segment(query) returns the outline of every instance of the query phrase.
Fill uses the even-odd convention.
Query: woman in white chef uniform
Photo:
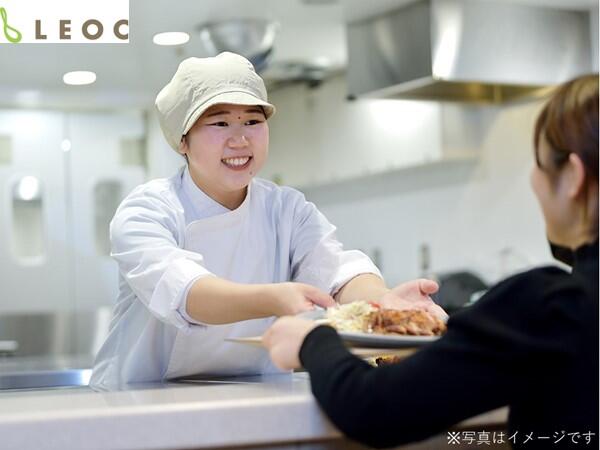
[[[185,157],[187,164],[172,178],[153,180],[136,188],[119,206],[110,227],[112,257],[119,263],[120,291],[107,339],[97,355],[90,385],[97,388],[114,389],[128,383],[154,381],[194,374],[236,375],[276,372],[266,351],[229,342],[227,338],[261,335],[278,316],[292,315],[313,309],[315,305],[326,307],[361,299],[402,307],[405,303],[444,314],[427,296],[438,288],[436,283],[419,280],[387,290],[376,266],[360,251],[344,251],[335,236],[335,228],[300,192],[254,177],[264,164],[268,151],[268,119],[276,110],[268,101],[263,81],[244,57],[230,53],[223,53],[213,58],[189,58],[182,62],[172,79],[157,96],[156,107],[164,136],[172,148]]]

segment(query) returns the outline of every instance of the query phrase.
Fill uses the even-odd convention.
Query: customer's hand
[[[385,294],[378,303],[382,308],[403,310],[410,309],[422,309],[443,320],[447,320],[448,316],[446,312],[438,305],[434,303],[430,296],[439,290],[438,284],[434,281],[426,279],[419,279],[407,282],[398,285]]]
[[[299,356],[300,349],[305,338],[310,331],[317,326],[316,322],[295,317],[282,317],[275,322],[263,335],[263,343],[269,351],[271,359],[276,366],[283,370],[291,370],[301,367]]]
[[[313,286],[307,284],[292,282],[285,282],[283,283],[277,283],[268,285],[268,294],[272,304],[273,315],[279,316],[290,315],[294,315],[314,309],[315,305],[325,308],[335,306],[336,304],[333,298],[328,294]]]

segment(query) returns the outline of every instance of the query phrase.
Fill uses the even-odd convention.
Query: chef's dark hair
[[[598,180],[598,131],[599,87],[598,74],[589,74],[574,79],[558,87],[540,113],[535,124],[534,141],[535,156],[538,167],[549,172],[553,172],[560,169],[567,161],[571,152],[577,154],[584,164],[586,175],[586,185]],[[539,145],[543,135],[550,149],[551,167],[544,167],[540,161]]]
[[[187,134],[183,134],[181,139],[181,143],[184,143],[184,141],[186,145],[189,145],[188,141]],[[189,163],[188,159],[187,154],[181,154],[181,155],[186,161],[186,163]]]

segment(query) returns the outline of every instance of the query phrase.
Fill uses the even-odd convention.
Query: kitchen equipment
[[[348,82],[350,96],[364,96],[495,102],[500,102],[523,96],[544,94],[547,89],[577,75],[592,72],[590,21],[589,12],[525,5],[507,1],[453,0],[419,0],[382,15],[350,23],[347,32],[349,56]]]
[[[57,355],[95,355],[108,333],[109,323],[111,316],[111,308],[107,306],[89,310],[81,310],[0,314],[0,353],[11,353],[18,357],[31,357]]]
[[[19,346],[17,341],[13,340],[0,340],[0,356],[9,355],[14,355],[18,349]]]
[[[33,371],[29,372],[0,374],[0,390],[35,389],[61,388],[87,386],[91,375],[92,369],[64,369],[66,370],[44,371]]]
[[[225,51],[229,51],[242,55],[251,61],[258,73],[266,67],[272,51],[275,37],[279,26],[276,22],[263,19],[247,19],[234,19],[200,24],[196,28],[207,51],[213,56]]]
[[[476,274],[469,271],[458,271],[437,275],[439,286],[439,291],[433,296],[436,303],[440,305],[449,315],[457,311],[470,304],[473,294],[486,290],[489,286]]]

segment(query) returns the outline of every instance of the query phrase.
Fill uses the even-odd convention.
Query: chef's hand
[[[283,370],[290,370],[300,368],[301,364],[299,357],[300,349],[305,338],[310,331],[317,326],[316,322],[295,317],[282,317],[275,322],[265,333],[262,338],[264,346],[269,350],[270,356],[274,364],[279,368]]]
[[[282,283],[276,283],[269,285],[272,302],[273,315],[279,316],[292,315],[313,310],[315,306],[320,306],[326,308],[331,307],[336,305],[334,299],[328,294],[313,286],[306,284],[294,282],[286,282]]]
[[[382,308],[403,310],[410,309],[422,309],[443,320],[447,320],[448,316],[446,312],[438,305],[433,302],[430,295],[438,291],[438,284],[434,281],[426,279],[419,279],[407,282],[398,285],[385,294],[378,303]]]

